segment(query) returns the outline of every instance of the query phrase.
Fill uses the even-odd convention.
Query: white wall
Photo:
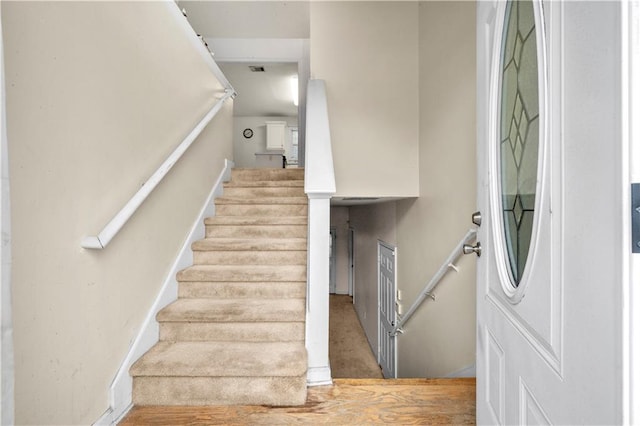
[[[355,308],[373,351],[377,356],[378,338],[378,271],[377,252],[379,240],[395,246],[397,241],[395,224],[396,220],[396,209],[395,202],[390,202],[363,206],[349,207],[349,222],[354,229],[355,275],[354,292]],[[401,251],[397,256],[402,256]]]
[[[13,269],[12,273],[15,350],[15,404],[17,424],[91,424],[108,408],[108,388],[221,168],[225,157],[232,156],[232,102],[228,103],[107,248],[101,252],[81,249],[81,238],[99,231],[204,115],[223,91],[185,34],[180,31],[165,2],[2,2],[6,70],[8,139],[10,160]]]
[[[399,289],[403,292],[403,304],[406,310],[470,226],[470,214],[476,210],[475,103],[475,4],[471,2],[429,2],[420,3],[419,11],[420,23],[420,198],[397,202],[398,274]],[[404,328],[406,333],[399,336],[399,377],[433,377],[446,375],[472,365],[475,359],[475,257],[466,256],[459,261],[460,273],[452,273],[445,277],[436,291],[436,302],[428,299]]]
[[[234,117],[233,132],[233,144],[234,160],[235,166],[239,168],[246,167],[255,167],[256,159],[255,152],[266,152],[266,121],[287,121],[287,128],[285,134],[285,147],[291,145],[291,137],[289,127],[298,127],[297,117]],[[249,128],[253,130],[253,137],[248,139],[243,136],[243,129]]]
[[[323,2],[310,4],[310,51],[311,77],[326,81],[337,192],[335,197],[352,196],[418,196],[418,77],[418,2]]]

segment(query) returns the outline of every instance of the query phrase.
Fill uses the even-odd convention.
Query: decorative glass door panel
[[[533,5],[531,1],[517,1],[507,3],[502,44],[502,76],[499,132],[500,136],[500,170],[504,234],[509,269],[513,285],[517,287],[521,281],[529,252],[533,228],[535,207],[538,163],[539,129],[538,69],[536,36]]]

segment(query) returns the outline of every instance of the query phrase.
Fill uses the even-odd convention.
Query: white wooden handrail
[[[82,248],[93,249],[102,249],[106,247],[112,239],[119,231],[164,177],[192,144],[221,108],[224,102],[233,95],[233,91],[227,90],[222,98],[218,100],[212,108],[189,134],[133,196],[115,216],[109,221],[98,235],[84,237],[81,244]]]
[[[445,275],[451,269],[457,270],[454,264],[463,253],[463,246],[476,238],[477,233],[476,229],[470,229],[455,247],[429,282],[425,286],[415,301],[408,310],[405,315],[401,316],[393,330],[389,332],[391,336],[396,336],[398,334],[403,332],[402,327],[412,316],[422,303],[427,297],[433,297],[431,293]]]
[[[166,4],[181,28],[187,35],[193,46],[201,55],[212,73],[225,89],[225,93],[170,155],[115,216],[107,223],[100,233],[94,236],[87,236],[82,239],[81,246],[87,249],[104,249],[139,207],[191,145],[218,112],[226,100],[236,96],[236,92],[213,59],[213,54],[198,36],[174,1],[167,1]]]

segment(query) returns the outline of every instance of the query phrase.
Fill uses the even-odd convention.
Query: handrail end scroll
[[[84,237],[81,243],[81,246],[86,249],[95,249],[100,250],[104,248],[104,246],[100,240],[99,237],[95,236],[86,236],[88,237]]]

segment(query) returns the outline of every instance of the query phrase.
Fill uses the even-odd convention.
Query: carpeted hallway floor
[[[378,365],[376,357],[372,352],[354,308],[351,295],[337,295],[331,294],[330,299],[329,344],[329,355],[332,378],[383,378],[381,370]]]

